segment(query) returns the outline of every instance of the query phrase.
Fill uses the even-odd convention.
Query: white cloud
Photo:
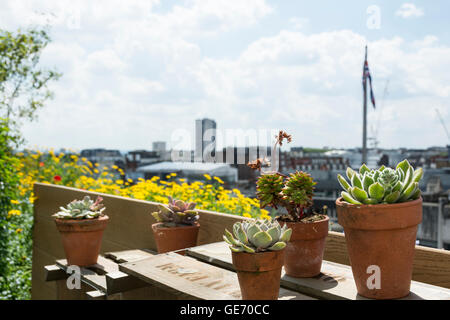
[[[362,35],[349,29],[308,34],[294,25],[303,18],[292,19],[293,30],[280,30],[267,36],[251,39],[237,55],[218,58],[205,53],[204,42],[220,39],[229,32],[244,30],[260,25],[273,10],[265,1],[186,1],[169,8],[163,8],[161,1],[136,1],[129,6],[123,6],[120,1],[101,9],[87,2],[82,6],[79,30],[71,29],[60,23],[52,28],[53,41],[43,54],[43,64],[56,66],[65,75],[52,86],[55,96],[40,113],[39,121],[24,126],[25,135],[31,145],[66,147],[150,148],[152,140],[168,140],[176,129],[192,130],[196,118],[209,117],[217,120],[219,129],[234,128],[282,128],[293,134],[296,145],[353,147],[360,145],[362,96],[361,81],[364,44],[369,44],[369,60],[378,106],[376,110],[369,109],[370,125],[381,115],[380,147],[444,145],[445,139],[429,129],[439,124],[430,108],[437,105],[446,119],[450,116],[443,107],[450,96],[450,49],[432,34],[412,42],[399,37],[369,41]],[[9,2],[8,10],[0,12],[0,20],[12,26],[24,19],[23,10],[29,7],[18,7]],[[386,101],[382,101],[382,90],[389,79],[389,94]]]
[[[411,3],[403,3],[400,8],[396,11],[396,15],[405,18],[420,17],[424,15],[424,12],[422,8],[418,8],[415,4]]]

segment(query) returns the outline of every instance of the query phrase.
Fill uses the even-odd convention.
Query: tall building
[[[195,146],[194,161],[199,162],[213,162],[214,160],[216,148],[216,122],[213,120],[204,118],[196,120],[195,131]]]
[[[156,141],[152,143],[152,151],[155,151],[161,154],[165,152],[166,150],[166,142],[162,141]]]

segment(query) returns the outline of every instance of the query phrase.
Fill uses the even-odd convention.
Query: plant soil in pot
[[[304,278],[313,277],[320,274],[324,251],[325,247],[325,243],[329,228],[328,226],[329,218],[324,215],[318,215],[315,220],[295,222],[280,222],[281,224],[286,223],[287,227],[292,228],[292,236],[286,247],[284,266],[286,274],[292,277]]]
[[[195,203],[189,203],[169,197],[169,201],[168,205],[159,204],[159,211],[151,213],[159,223],[152,224],[152,229],[158,252],[159,253],[163,253],[172,251],[176,251],[180,254],[184,255],[185,251],[178,251],[179,250],[196,246],[198,234],[200,226],[198,222],[199,216],[195,209],[194,211]]]
[[[278,222],[271,222],[267,220],[255,220],[251,221],[238,222],[233,225],[233,234],[225,230],[224,240],[229,244],[232,252],[232,261],[237,273],[238,279],[243,300],[274,300],[278,299],[282,266],[284,261],[284,255],[286,244],[289,240],[292,230],[280,226]]]
[[[358,294],[367,298],[382,299],[392,299],[405,297],[410,293],[417,228],[422,219],[422,202],[418,183],[423,173],[421,168],[414,170],[405,159],[394,169],[382,167],[378,170],[369,170],[364,164],[358,173],[352,170],[347,170],[347,176],[352,183],[348,183],[342,176],[337,177],[346,191],[342,192],[342,198],[336,199],[336,205],[339,224],[343,226],[350,260]]]
[[[76,200],[68,204],[67,208],[61,207],[61,211],[54,215],[57,228],[60,233],[67,261],[69,265],[86,266],[96,264],[100,251],[103,233],[110,218],[102,213],[105,208],[99,203],[103,200],[99,196],[95,202],[87,196],[82,200]]]

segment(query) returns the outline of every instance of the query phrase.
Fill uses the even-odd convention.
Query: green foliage
[[[43,105],[46,100],[52,97],[52,93],[47,86],[50,81],[57,79],[62,75],[53,70],[42,68],[39,65],[41,53],[51,40],[45,30],[37,30],[31,29],[24,32],[20,30],[16,32],[11,32],[0,29],[0,110],[2,110],[9,123],[9,128],[17,127],[19,119],[24,119],[33,120],[36,112]]]
[[[97,197],[96,201],[91,200],[89,196],[85,196],[82,200],[75,200],[71,202],[67,205],[67,208],[61,207],[59,212],[54,214],[53,217],[60,219],[74,219],[78,220],[85,219],[91,219],[96,218],[102,216],[105,208],[101,203],[103,199],[101,197]]]
[[[261,207],[263,208],[269,205],[275,208],[281,207],[285,207],[289,214],[293,220],[299,220],[308,214],[313,214],[312,210],[307,211],[306,209],[311,207],[313,203],[312,199],[316,182],[314,182],[311,176],[305,172],[299,171],[286,176],[279,173],[267,173],[260,176],[257,182],[257,196],[261,203]]]
[[[32,242],[31,231],[32,225],[31,204],[25,201],[19,201],[20,197],[18,190],[19,181],[18,170],[19,161],[13,154],[12,147],[17,144],[18,139],[9,129],[7,119],[0,119],[0,299],[26,299],[30,297],[31,279],[31,252]]]
[[[364,163],[358,172],[353,171],[351,168],[347,168],[346,174],[351,183],[348,182],[342,175],[338,174],[337,178],[341,186],[344,190],[341,194],[345,201],[352,204],[376,204],[383,203],[387,204],[403,202],[418,199],[421,195],[419,187],[419,182],[423,175],[422,167],[415,170],[406,159],[396,166],[396,169],[381,167],[377,170],[370,170]]]
[[[172,197],[168,197],[169,201],[168,205],[159,204],[159,212],[153,212],[152,214],[158,222],[163,222],[165,227],[173,227],[185,225],[194,225],[199,217],[197,211],[192,209],[196,208],[195,207],[196,203],[173,199]]]
[[[287,229],[285,223],[282,228],[277,221],[261,220],[251,220],[253,221],[236,222],[233,226],[233,234],[226,229],[223,238],[230,246],[230,249],[235,252],[240,252],[255,253],[267,251],[276,251],[284,249],[291,236],[292,232],[290,228]]]

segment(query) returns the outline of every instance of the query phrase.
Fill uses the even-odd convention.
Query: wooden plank
[[[94,271],[90,269],[91,267],[85,268],[87,267],[82,267],[80,268],[81,276],[81,280],[84,284],[85,283],[93,288],[102,292],[106,292],[106,279],[104,275],[100,275],[98,274]],[[67,266],[67,261],[66,259],[62,259],[60,260],[56,260],[56,264],[61,267],[64,271],[67,271],[68,265]],[[102,261],[101,257],[99,257],[99,262]]]
[[[92,291],[86,292],[87,299],[90,300],[106,300],[106,294],[100,291],[96,290]]]
[[[112,260],[116,263],[132,262],[135,261],[144,259],[152,256],[158,253],[156,251],[148,250],[123,250],[125,251],[112,252],[108,252],[104,253],[104,257]]]
[[[127,274],[120,271],[115,271],[105,275],[106,279],[106,283],[107,293],[109,295],[116,293],[120,293],[148,286],[147,283],[133,276]]]
[[[123,272],[136,277],[150,284],[175,294],[180,298],[185,299],[216,300],[232,300],[241,299],[241,295],[238,281],[235,273],[228,270],[206,264],[191,258],[172,253],[158,255],[142,260],[119,265],[119,269]],[[292,300],[293,299],[303,300],[311,298],[286,289],[280,289],[280,299]]]
[[[44,267],[45,273],[45,281],[52,281],[66,279],[68,275],[67,274],[65,271],[58,266],[56,265],[48,265]]]
[[[281,282],[281,286],[287,288],[315,297],[323,299],[366,299],[358,295],[350,266],[343,265],[327,261],[323,261],[321,274],[313,278],[295,278],[287,276],[283,271]],[[189,256],[194,257],[202,261],[225,268],[229,270],[234,270],[232,263],[230,250],[225,242],[218,242],[212,244],[200,246],[188,249],[186,253]],[[416,281],[412,281],[411,286],[411,294],[404,300],[413,299],[450,299],[450,290],[444,288],[421,283]]]

